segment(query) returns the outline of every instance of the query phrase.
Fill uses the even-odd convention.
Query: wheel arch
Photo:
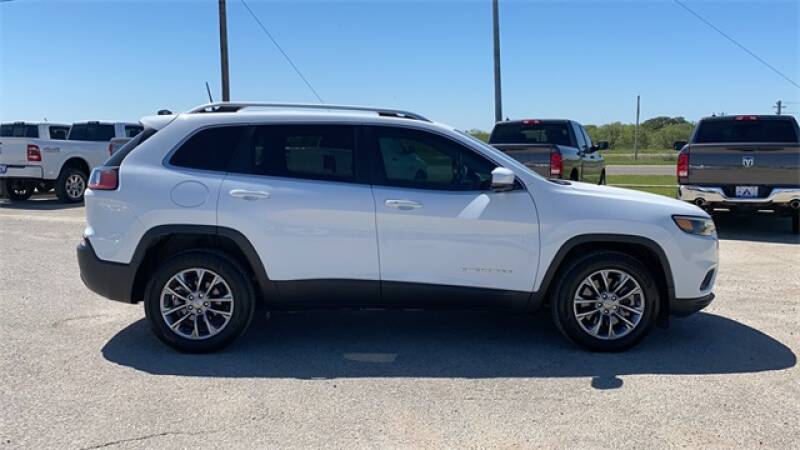
[[[78,156],[69,156],[65,161],[61,168],[60,173],[61,173],[67,168],[74,168],[83,171],[86,175],[88,177],[91,171],[89,163],[84,159]]]
[[[573,237],[564,243],[555,254],[543,278],[538,290],[533,294],[529,309],[537,309],[546,303],[552,293],[553,281],[560,272],[568,267],[570,262],[574,261],[588,252],[609,251],[619,251],[630,255],[642,261],[647,267],[661,269],[652,271],[656,281],[660,296],[660,305],[659,322],[665,323],[669,316],[671,300],[675,298],[672,271],[666,254],[659,244],[646,237],[631,235],[605,234],[587,234]]]
[[[224,227],[200,225],[166,225],[155,227],[147,231],[140,241],[130,264],[136,268],[131,289],[131,302],[137,302],[143,299],[146,286],[154,270],[166,259],[180,253],[192,250],[206,250],[234,260],[246,269],[248,278],[253,282],[257,292],[257,302],[261,301],[265,298],[276,298],[277,288],[267,275],[266,270],[257,252],[248,239],[238,231]]]

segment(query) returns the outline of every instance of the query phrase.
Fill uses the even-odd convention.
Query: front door
[[[366,144],[372,158],[372,179],[377,223],[383,299],[389,304],[472,302],[493,301],[525,297],[532,290],[538,262],[538,225],[536,211],[531,196],[522,186],[510,192],[495,192],[491,190],[491,171],[497,166],[473,150],[453,140],[427,131],[392,127],[367,127]],[[511,293],[511,296],[495,295],[491,293]]]

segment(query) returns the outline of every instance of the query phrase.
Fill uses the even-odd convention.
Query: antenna
[[[206,80],[205,85],[206,87],[209,100],[210,103],[213,103],[213,100],[208,82]]]

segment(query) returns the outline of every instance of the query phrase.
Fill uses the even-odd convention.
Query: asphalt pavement
[[[800,239],[789,234],[789,220],[771,217],[719,219],[721,259],[716,300],[707,310],[657,330],[635,349],[621,354],[591,354],[564,342],[544,313],[531,317],[486,312],[348,311],[285,313],[255,319],[250,331],[225,352],[209,355],[181,355],[152,337],[140,306],[110,302],[88,291],[80,281],[74,249],[83,228],[83,208],[61,206],[52,199],[0,206],[0,306],[0,448],[105,448],[377,448],[545,447],[550,448],[734,448],[800,448],[800,371],[796,363],[800,345]]]

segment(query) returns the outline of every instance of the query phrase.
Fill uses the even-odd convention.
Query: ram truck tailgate
[[[507,154],[542,176],[547,177],[551,177],[550,168],[551,153],[558,152],[558,146],[551,144],[491,144],[496,148]]]
[[[740,185],[775,186],[797,186],[800,182],[800,146],[783,144],[755,143],[751,144],[693,144],[688,147],[689,167],[688,177],[681,177],[681,184],[710,185],[716,186],[733,184]]]

